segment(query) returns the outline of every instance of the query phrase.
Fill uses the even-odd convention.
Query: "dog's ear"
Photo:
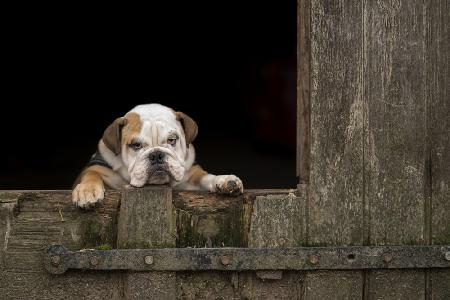
[[[198,127],[196,122],[190,117],[184,113],[182,112],[176,112],[176,116],[178,121],[180,121],[183,127],[185,133],[186,143],[189,148],[189,144],[193,142],[195,139],[198,133]]]
[[[111,124],[110,124],[104,132],[102,139],[107,148],[111,150],[115,155],[118,155],[121,151],[121,136],[122,128],[127,122],[126,118],[122,117],[115,119],[115,121]]]

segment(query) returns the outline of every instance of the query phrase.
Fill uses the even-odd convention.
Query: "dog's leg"
[[[198,165],[193,165],[187,173],[188,178],[187,181],[190,185],[198,186],[201,190],[207,190],[213,192],[235,196],[243,193],[243,185],[241,180],[237,176],[233,175],[217,175],[209,174]]]
[[[89,208],[93,207],[96,203],[103,200],[104,196],[104,177],[108,176],[108,173],[113,172],[109,169],[101,166],[92,166],[87,168],[83,171],[79,177],[79,182],[73,190],[72,196],[72,200],[74,204],[82,208]]]

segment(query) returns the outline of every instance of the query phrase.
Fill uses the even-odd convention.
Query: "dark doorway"
[[[5,45],[8,54],[6,64],[8,77],[2,99],[2,124],[3,135],[1,151],[0,189],[68,189],[95,149],[98,140],[108,124],[138,104],[157,102],[185,112],[199,123],[199,135],[195,143],[198,161],[209,172],[217,174],[236,174],[242,178],[246,188],[277,188],[295,187],[297,182],[295,172],[296,0],[267,2],[245,1],[196,5],[189,1],[182,5],[167,4],[138,8],[67,8],[51,14],[41,7],[20,13],[10,27]]]

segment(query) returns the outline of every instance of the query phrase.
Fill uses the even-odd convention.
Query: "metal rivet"
[[[314,265],[318,263],[319,259],[317,255],[312,255],[310,256],[309,257],[309,262]]]
[[[385,263],[389,263],[391,262],[393,258],[391,254],[384,254],[383,256],[383,260]]]
[[[90,264],[94,266],[98,265],[99,261],[97,257],[93,256],[95,257],[91,257],[90,260]]]
[[[51,258],[51,262],[54,266],[55,264],[55,266],[60,264],[61,260],[60,256],[54,255],[56,256],[52,256]]]
[[[450,261],[450,251],[447,251],[445,254],[445,259],[449,261]]]
[[[145,262],[145,264],[150,265],[154,264],[153,263],[153,256],[145,256],[144,260]]]
[[[225,266],[229,264],[230,260],[228,256],[222,256],[221,255],[220,260],[222,264],[223,265]]]

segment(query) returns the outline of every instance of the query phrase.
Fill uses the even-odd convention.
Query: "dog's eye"
[[[169,144],[173,146],[177,145],[176,144],[177,138],[170,138],[167,140],[168,144]]]
[[[132,149],[136,151],[142,148],[142,144],[139,142],[135,142],[128,145],[131,149]]]

